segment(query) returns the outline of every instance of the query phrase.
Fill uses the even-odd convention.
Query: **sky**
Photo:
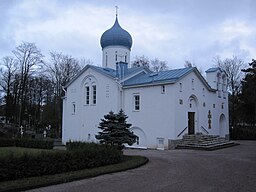
[[[157,58],[166,61],[168,65],[171,69],[183,67],[186,60],[196,65],[200,70],[204,71],[213,66],[214,57],[218,56],[224,59],[236,56],[248,63],[252,58],[256,59],[256,0],[250,0],[134,0],[60,0],[0,0],[0,58],[5,56],[12,55],[12,50],[23,42],[33,42],[42,52],[49,59],[49,51],[55,51],[70,55],[76,58],[81,58],[90,59],[96,65],[101,66],[102,61],[100,41],[101,35],[114,24],[115,18],[115,6],[119,6],[118,13],[119,24],[132,35],[133,41],[133,45],[131,51],[131,60],[134,60],[135,56],[145,56],[151,59]]]

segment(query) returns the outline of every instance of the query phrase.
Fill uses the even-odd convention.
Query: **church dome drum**
[[[129,49],[130,51],[132,44],[132,38],[130,34],[120,26],[117,17],[114,24],[110,29],[109,29],[102,34],[100,42],[102,49],[103,49],[108,46],[114,46],[118,45],[119,46],[123,46]]]

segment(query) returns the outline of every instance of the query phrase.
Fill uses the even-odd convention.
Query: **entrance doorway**
[[[188,134],[195,134],[195,112],[188,112]]]

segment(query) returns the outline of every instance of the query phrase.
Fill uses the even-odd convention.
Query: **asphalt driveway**
[[[56,192],[61,191],[68,191],[75,192],[79,191],[94,192],[138,192],[164,191],[183,192],[252,192],[256,191],[256,141],[238,141],[241,145],[236,146],[229,148],[213,151],[181,150],[169,150],[164,151],[150,150],[126,150],[124,154],[138,155],[142,155],[149,158],[149,163],[139,168],[123,172],[99,176],[94,178],[81,180],[32,190],[29,191],[41,192],[44,191],[52,191]]]

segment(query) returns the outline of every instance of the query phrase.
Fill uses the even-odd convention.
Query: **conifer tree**
[[[132,144],[136,142],[137,137],[134,133],[129,130],[131,126],[131,124],[127,123],[127,118],[129,117],[125,114],[123,110],[120,110],[118,114],[115,114],[115,113],[111,111],[106,115],[104,115],[104,119],[101,119],[101,121],[98,128],[102,130],[102,131],[97,133],[99,134],[95,136],[100,142],[100,143],[107,144],[114,146],[116,146],[120,149],[124,148],[124,144],[132,145]]]

